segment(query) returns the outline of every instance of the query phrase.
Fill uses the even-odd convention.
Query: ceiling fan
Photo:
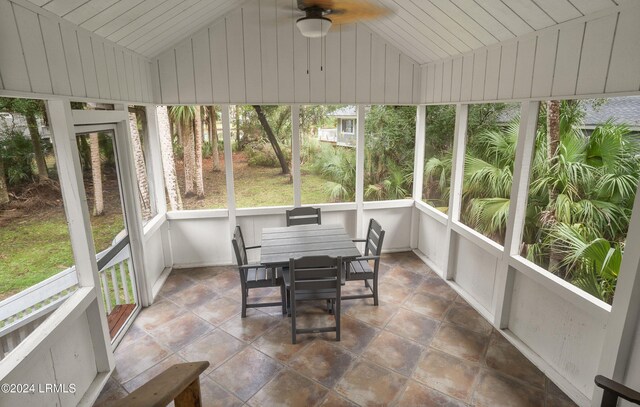
[[[302,35],[309,38],[317,38],[325,36],[331,27],[365,20],[370,20],[382,17],[390,13],[390,9],[367,0],[297,0],[297,6],[300,11],[304,12],[304,16],[297,19],[296,24]]]

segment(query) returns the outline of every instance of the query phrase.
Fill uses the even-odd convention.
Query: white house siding
[[[640,26],[637,22],[640,18],[640,2],[628,2],[617,8],[611,8],[561,24],[454,57],[422,65],[422,77],[426,79],[420,99],[422,103],[443,103],[467,101],[473,102],[554,97],[561,98],[618,93],[638,92],[640,88]]]
[[[131,102],[152,102],[150,67],[149,60],[126,49],[74,25],[46,10],[37,7],[29,2],[0,0],[0,90],[13,91],[19,94],[30,93],[41,96],[51,95],[76,97],[102,101],[119,100]]]
[[[362,103],[415,104],[419,102],[420,68],[417,62],[383,40],[362,24],[342,26],[332,30],[325,38],[308,40],[301,35],[295,25],[291,12],[283,13],[283,6],[290,6],[291,1],[279,1],[247,3],[160,54],[153,62],[153,86],[156,100],[164,104],[259,103],[267,104],[290,103]]]

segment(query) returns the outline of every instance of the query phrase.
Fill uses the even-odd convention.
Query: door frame
[[[134,271],[136,296],[138,300],[134,311],[121,328],[118,333],[111,341],[113,349],[115,349],[145,304],[146,295],[143,286],[146,281],[144,270],[143,241],[143,228],[136,187],[137,182],[131,150],[128,120],[128,115],[123,115],[126,120],[122,120],[121,111],[84,111],[74,110],[73,114],[74,120],[74,134],[76,138],[81,134],[100,132],[111,132],[116,162],[116,168],[120,193],[120,198],[125,226],[129,240],[130,253]],[[134,237],[134,233],[139,233],[138,238]],[[99,123],[88,123],[93,120]],[[77,181],[83,183],[82,178]],[[114,118],[118,122],[113,123]],[[95,284],[100,287],[99,282]]]

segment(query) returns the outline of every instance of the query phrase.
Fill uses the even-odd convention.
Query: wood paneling
[[[156,93],[163,104],[208,103],[367,103],[410,104],[419,103],[420,75],[418,63],[363,25],[346,25],[332,31],[322,39],[308,39],[301,36],[286,8],[293,0],[270,0],[259,2],[249,2],[162,53],[153,63],[158,68],[159,88]],[[448,63],[447,79],[451,82],[452,63]],[[449,84],[448,95],[452,88]]]
[[[152,102],[148,60],[130,51],[109,42],[52,14],[25,3],[26,7],[8,0],[0,0],[0,84],[5,90],[43,95],[73,96],[81,98],[85,97],[104,100],[122,100],[132,102]],[[131,68],[127,70],[124,63],[128,59]]]
[[[640,27],[637,23],[640,19],[640,6],[636,3],[558,25],[489,47],[482,48],[457,58],[461,60],[461,75],[442,76],[443,82],[460,80],[460,84],[450,83],[438,83],[438,74],[443,65],[453,61],[454,67],[456,59],[448,59],[423,65],[422,69],[427,79],[426,94],[422,94],[420,100],[424,103],[449,102],[448,94],[441,89],[452,89],[451,102],[456,100],[456,92],[459,87],[461,101],[521,100],[531,98],[556,97],[560,98],[584,95],[602,95],[608,93],[637,93],[640,89],[640,40]],[[582,7],[589,9],[600,1],[584,1],[577,4],[576,12]]]

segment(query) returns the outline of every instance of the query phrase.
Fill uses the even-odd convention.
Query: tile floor
[[[281,315],[279,307],[249,310],[247,318],[240,318],[240,289],[236,270],[232,267],[216,267],[176,270],[170,275],[154,305],[142,311],[115,352],[116,369],[96,404],[122,397],[175,363],[186,361],[208,360],[211,365],[200,379],[205,406],[315,406],[389,405],[408,406],[522,406],[559,407],[575,405],[550,381],[414,254],[407,252],[384,256],[380,272],[380,306],[374,307],[371,299],[344,301],[342,318],[342,340],[336,343],[334,334],[299,335],[297,345],[290,344],[290,319]],[[315,326],[333,318],[324,311],[324,304],[309,303],[299,313],[300,326]],[[264,301],[277,300],[280,290],[268,288],[258,293]],[[363,290],[362,282],[349,282],[344,290],[355,293]]]

